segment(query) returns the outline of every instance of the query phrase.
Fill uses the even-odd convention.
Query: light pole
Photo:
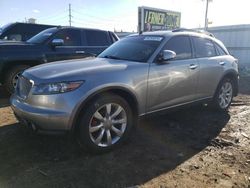
[[[72,18],[71,9],[71,4],[69,4],[69,24],[71,28],[72,19],[71,21]]]
[[[207,15],[208,15],[208,5],[209,5],[209,2],[212,2],[212,0],[205,0],[206,1],[206,11],[205,11],[205,25],[204,25],[204,30],[206,31],[208,27],[208,18],[207,18]],[[204,1],[204,0],[203,0]]]

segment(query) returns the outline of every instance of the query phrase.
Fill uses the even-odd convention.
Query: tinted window
[[[11,23],[4,25],[0,30],[1,34],[2,33],[9,29],[13,24],[14,23]]]
[[[53,38],[54,39],[63,39],[64,41],[64,46],[80,46],[81,44],[81,39],[80,30],[68,29],[64,30],[62,30],[57,33],[56,34]]]
[[[214,45],[210,40],[204,38],[194,37],[193,36],[195,49],[196,53],[196,56],[197,58],[208,57],[216,56],[216,53]]]
[[[24,40],[23,39],[23,36],[20,34],[8,34],[10,35],[6,35],[3,39],[4,40],[20,41]]]
[[[112,33],[110,33],[111,39],[112,37],[112,42],[116,42],[118,40],[116,36]]]
[[[215,46],[219,56],[220,54],[222,56],[223,55],[227,55],[227,54],[219,45],[215,43]]]
[[[123,39],[116,42],[99,55],[98,57],[116,59],[127,60],[131,61],[144,62],[148,61],[148,60],[154,52],[157,49],[161,42],[164,38],[161,36],[146,36],[140,35],[138,36],[129,37],[123,38]]]
[[[86,35],[86,39],[89,46],[108,46],[109,44],[108,38],[108,34],[107,32],[99,31],[91,30],[87,30],[85,31]]]
[[[56,32],[59,30],[56,28],[49,28],[51,29],[47,29],[39,33],[28,40],[27,42],[32,43],[42,43],[44,42]]]
[[[29,39],[35,35],[46,29],[51,28],[51,27],[45,25],[31,24],[32,25],[26,24],[28,25],[23,25],[22,28],[22,32],[19,33],[22,34],[22,40],[25,41]]]
[[[189,37],[185,36],[176,36],[178,37],[174,37],[169,40],[164,48],[166,50],[170,50],[175,52],[176,54],[176,58],[174,59],[188,59],[192,57],[191,47]]]

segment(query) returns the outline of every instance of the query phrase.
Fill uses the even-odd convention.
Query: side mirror
[[[62,39],[53,39],[51,43],[51,45],[55,47],[56,46],[62,46],[64,44],[64,40]]]
[[[175,58],[176,57],[176,53],[174,51],[168,50],[163,50],[161,57],[159,57],[159,61],[162,62],[170,60]]]

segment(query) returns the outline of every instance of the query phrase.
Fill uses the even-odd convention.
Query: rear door
[[[192,101],[196,99],[196,93],[197,81],[199,69],[199,65],[197,61],[193,58],[192,53],[192,49],[190,40],[189,36],[175,36],[168,41],[165,46],[162,50],[173,50],[176,54],[176,58],[165,63],[161,63],[157,62],[151,64],[149,73],[148,86],[147,108],[148,112],[156,111],[162,109]]]
[[[209,39],[200,37],[192,36],[192,40],[194,45],[195,52],[195,56],[199,62],[200,66],[200,70],[198,82],[197,95],[199,98],[203,98],[212,97],[214,93],[224,71],[224,67],[226,63],[223,59],[225,59],[224,58],[217,55],[216,49],[214,43]]]
[[[85,30],[85,39],[83,40],[86,40],[85,52],[91,54],[92,54],[96,56],[100,54],[103,51],[109,46],[113,43],[112,42],[107,31],[93,30]]]

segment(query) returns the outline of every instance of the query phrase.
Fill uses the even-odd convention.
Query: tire
[[[233,98],[234,92],[234,85],[232,80],[228,78],[224,78],[220,83],[218,87],[214,97],[213,104],[214,108],[220,111],[227,111],[231,104]]]
[[[93,153],[103,153],[111,150],[117,147],[121,144],[128,139],[132,131],[133,123],[133,117],[131,108],[127,102],[121,97],[117,95],[111,94],[106,94],[96,98],[85,108],[80,121],[79,127],[79,139],[80,143],[84,148]]]
[[[5,74],[4,85],[6,89],[9,93],[14,93],[16,87],[18,76],[20,76],[23,71],[28,68],[30,67],[27,65],[19,65],[14,67],[13,67]]]

